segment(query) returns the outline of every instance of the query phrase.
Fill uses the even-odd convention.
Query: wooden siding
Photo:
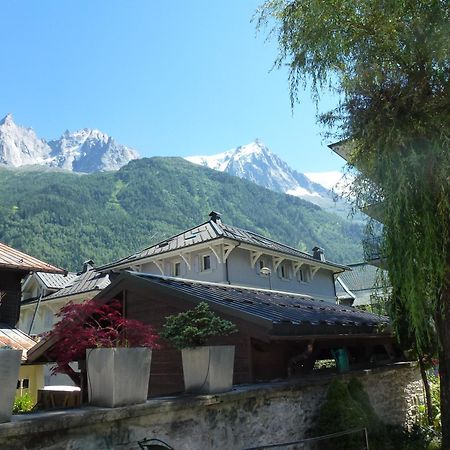
[[[159,333],[167,316],[188,310],[194,306],[190,303],[177,301],[178,305],[172,300],[159,296],[157,297],[150,292],[146,295],[138,292],[127,291],[125,305],[125,313],[128,318],[140,320],[152,325]],[[170,348],[168,344],[161,340],[162,348],[153,352],[149,389],[149,396],[180,392],[184,390],[182,363],[180,351]],[[234,384],[248,383],[252,381],[251,372],[251,365],[249,355],[249,334],[246,323],[220,313],[220,316],[235,323],[239,331],[233,335],[211,339],[211,345],[236,345],[235,353]]]
[[[14,328],[19,318],[20,308],[21,284],[21,280],[24,273],[20,271],[8,270],[0,270],[0,295],[1,299],[0,304],[0,322],[8,325]]]

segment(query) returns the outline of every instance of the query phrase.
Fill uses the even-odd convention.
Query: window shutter
[[[217,259],[215,255],[213,254],[212,254],[210,259],[211,263],[211,269],[213,270],[217,269]]]

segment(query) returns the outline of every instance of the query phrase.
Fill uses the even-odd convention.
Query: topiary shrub
[[[194,309],[167,317],[162,331],[160,335],[171,343],[177,349],[191,348],[206,345],[208,340],[212,337],[219,336],[228,335],[237,331],[236,326],[231,322],[220,318],[210,309],[207,303],[201,301]]]

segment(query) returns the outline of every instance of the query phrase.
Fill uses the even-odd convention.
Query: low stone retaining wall
[[[209,396],[189,396],[167,397],[149,400],[146,404],[111,409],[92,407],[46,412],[13,417],[13,422],[0,425],[0,448],[4,450],[10,449],[33,450],[37,449],[56,450],[62,449],[81,450],[139,449],[137,441],[147,438],[160,438],[177,450],[240,449],[266,444],[299,440],[310,427],[325,396],[328,384],[336,375],[310,375],[300,381],[238,386],[229,393]],[[419,372],[415,365],[410,363],[400,363],[372,370],[360,371],[338,376],[347,381],[354,377],[358,378],[363,384],[375,410],[384,421],[393,424],[410,424],[416,404],[414,398],[423,392]]]

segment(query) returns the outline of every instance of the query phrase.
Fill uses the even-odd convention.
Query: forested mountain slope
[[[180,158],[151,158],[132,161],[117,172],[94,173],[85,175],[39,168],[19,169],[0,169],[0,241],[62,267],[77,270],[85,259],[93,259],[97,265],[116,259],[206,220],[210,210],[220,211],[224,222],[248,229],[307,251],[317,244],[324,248],[327,259],[339,262],[351,262],[361,258],[361,227],[324,211],[319,207],[295,197],[271,191],[236,177],[192,164]]]

